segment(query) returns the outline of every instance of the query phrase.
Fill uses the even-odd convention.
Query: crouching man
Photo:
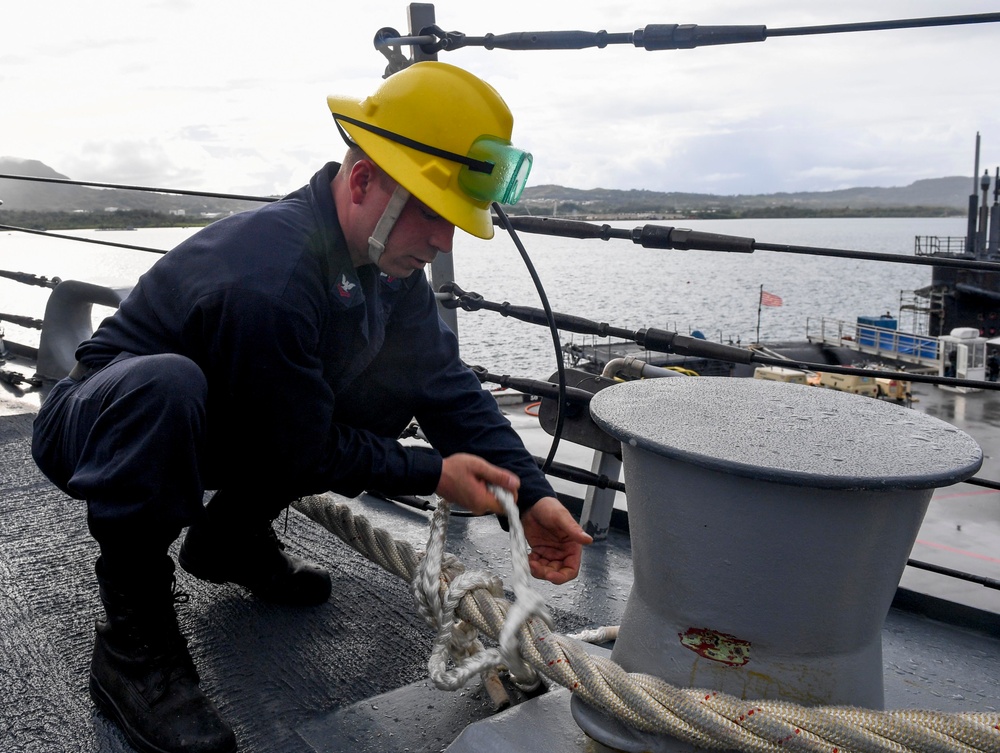
[[[237,749],[233,731],[203,692],[174,611],[174,565],[167,548],[188,527],[177,562],[196,578],[241,585],[262,600],[310,606],[327,600],[332,584],[328,572],[285,551],[270,524],[297,496],[331,490],[350,497],[369,489],[389,494],[438,494],[477,513],[501,512],[488,484],[516,491],[535,576],[559,584],[576,576],[587,536],[559,501],[491,397],[459,359],[456,338],[441,320],[423,268],[440,253],[451,253],[455,226],[481,238],[492,238],[491,201],[517,201],[531,157],[511,147],[512,115],[493,87],[459,68],[428,61],[396,73],[363,101],[340,96],[327,99],[337,127],[349,145],[345,159],[322,167],[308,184],[278,202],[215,222],[168,253],[147,272],[120,307],[77,351],[78,366],[48,396],[34,425],[33,454],[41,470],[67,494],[86,501],[89,530],[100,548],[95,572],[107,618],[98,621],[89,690],[140,751],[222,753]],[[403,446],[395,440],[414,416],[434,448]],[[204,490],[218,490],[204,506]]]

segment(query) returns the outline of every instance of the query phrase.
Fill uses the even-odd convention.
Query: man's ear
[[[348,177],[348,185],[352,203],[361,204],[378,179],[377,170],[371,161],[362,159],[357,161],[352,167]]]

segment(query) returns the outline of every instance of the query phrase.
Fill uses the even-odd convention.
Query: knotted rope
[[[654,676],[627,672],[610,660],[588,655],[575,640],[555,633],[529,596],[524,609],[515,614],[514,607],[503,599],[495,578],[469,574],[468,583],[478,579],[483,584],[467,592],[463,586],[449,596],[453,581],[466,575],[455,557],[444,553],[443,533],[447,525],[447,509],[435,518],[425,560],[436,558],[440,564],[427,564],[421,577],[420,557],[408,543],[392,539],[391,535],[324,495],[300,499],[292,505],[377,564],[412,583],[417,578],[449,582],[437,608],[433,596],[419,609],[439,621],[449,615],[463,633],[475,629],[500,642],[502,648],[488,659],[475,659],[466,666],[489,666],[494,659],[510,662],[503,640],[512,633],[516,638],[524,664],[578,695],[584,702],[642,732],[674,737],[699,747],[753,753],[777,753],[788,750],[822,753],[1000,753],[1000,712],[961,713],[909,710],[877,711],[841,706],[805,707],[782,701],[745,700],[711,690],[677,688]],[[442,635],[466,652],[479,640],[451,639],[457,628],[440,627],[434,650],[443,656]],[[465,671],[470,677],[477,669],[434,670],[445,683],[455,684]],[[527,578],[526,547],[522,566],[516,548],[524,545],[520,526],[516,528],[522,544],[512,547],[514,568]],[[510,515],[512,537],[517,514]]]
[[[465,597],[480,588],[484,589],[496,599],[503,600],[503,585],[498,577],[481,572],[471,573],[462,571],[450,577],[442,577],[450,503],[440,499],[431,520],[427,551],[411,583],[420,614],[438,634],[429,662],[430,677],[437,687],[448,690],[458,689],[479,673],[505,665],[518,685],[527,688],[535,688],[539,681],[534,670],[522,660],[518,639],[518,630],[528,619],[540,619],[551,629],[552,621],[543,599],[531,586],[527,547],[513,495],[500,487],[490,487],[501,504],[509,521],[514,583],[515,602],[506,612],[498,639],[499,649],[485,649],[478,640],[478,630],[467,621],[455,618],[455,610]],[[449,655],[457,665],[451,670],[446,669]]]

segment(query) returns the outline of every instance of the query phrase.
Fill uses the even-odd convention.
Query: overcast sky
[[[655,52],[619,45],[601,50],[542,52],[467,49],[441,55],[441,60],[467,68],[494,84],[515,114],[514,142],[535,154],[531,184],[733,194],[904,185],[920,178],[972,174],[976,131],[983,133],[982,169],[1000,164],[1000,23],[967,26],[770,39],[762,43]],[[384,0],[344,3],[327,0],[210,0],[96,0],[43,0],[5,9],[0,54],[0,155],[36,159],[75,179],[262,194],[286,193],[304,183],[321,164],[344,153],[324,99],[329,92],[365,96],[378,86],[386,64],[371,42],[380,27],[407,28],[406,3]],[[440,26],[471,35],[555,29],[630,32],[652,23],[763,24],[770,29],[944,15],[1000,12],[1000,0],[763,0],[508,0],[503,3],[445,0],[434,4]]]

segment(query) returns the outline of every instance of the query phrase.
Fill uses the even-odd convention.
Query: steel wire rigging
[[[383,27],[375,34],[374,45],[389,61],[387,74],[398,71],[412,62],[403,56],[399,48],[405,46],[417,47],[424,56],[453,51],[466,47],[481,47],[488,50],[501,49],[514,51],[602,49],[610,45],[630,45],[650,51],[689,49],[705,46],[763,42],[769,38],[921,28],[992,23],[1000,21],[1000,13],[972,14],[768,29],[766,25],[649,24],[632,32],[583,31],[573,30],[530,31],[472,36],[456,31],[447,31],[436,24],[425,26],[415,35],[403,35],[391,27]]]

